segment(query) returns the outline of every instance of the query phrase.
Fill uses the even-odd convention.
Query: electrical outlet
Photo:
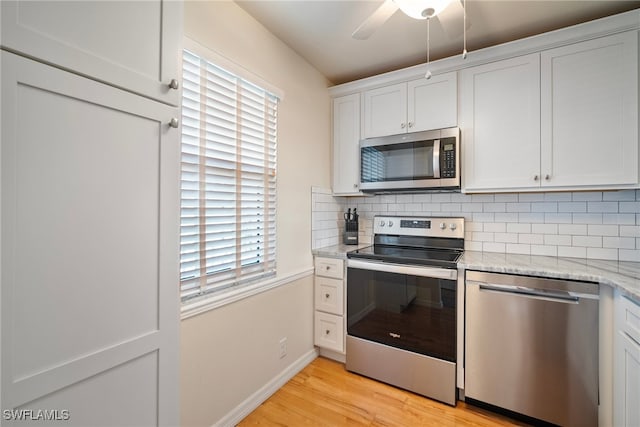
[[[280,358],[284,358],[287,354],[287,339],[288,338],[284,337],[280,339],[279,344],[279,356]]]

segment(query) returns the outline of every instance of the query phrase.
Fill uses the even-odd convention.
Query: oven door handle
[[[379,261],[366,261],[354,259],[348,259],[347,264],[347,268],[356,268],[360,269],[409,275],[416,276],[450,280],[457,280],[457,269],[436,268],[427,266],[416,266],[400,264],[396,264]]]

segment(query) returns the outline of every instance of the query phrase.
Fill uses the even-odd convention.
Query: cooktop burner
[[[359,258],[379,260],[401,264],[409,264],[432,265],[443,266],[447,267],[455,264],[462,254],[462,250],[440,249],[422,249],[374,245],[356,250],[349,253],[347,257],[354,258]]]
[[[347,253],[348,258],[355,258],[384,261],[391,263],[438,266],[448,268],[455,268],[458,260],[463,253],[464,243],[464,218],[418,217],[386,217],[374,217],[374,245]]]

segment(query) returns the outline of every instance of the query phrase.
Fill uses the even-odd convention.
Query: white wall
[[[278,112],[277,239],[277,275],[283,277],[312,268],[311,239],[311,186],[330,186],[330,99],[327,91],[328,81],[316,70],[231,1],[186,1],[185,6],[185,35],[259,76],[284,91],[285,95]],[[289,284],[182,321],[181,334],[181,425],[186,426],[212,426],[297,359],[313,349],[313,277],[306,277]],[[288,355],[283,359],[279,359],[279,339],[286,336],[288,341]]]

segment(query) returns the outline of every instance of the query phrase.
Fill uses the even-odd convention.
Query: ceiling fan
[[[352,37],[359,40],[366,40],[393,15],[399,9],[409,16],[416,19],[424,19],[436,17],[447,34],[450,38],[454,38],[462,34],[464,28],[469,26],[469,22],[468,18],[464,23],[464,10],[461,0],[385,0],[380,7],[373,12],[352,34]]]

